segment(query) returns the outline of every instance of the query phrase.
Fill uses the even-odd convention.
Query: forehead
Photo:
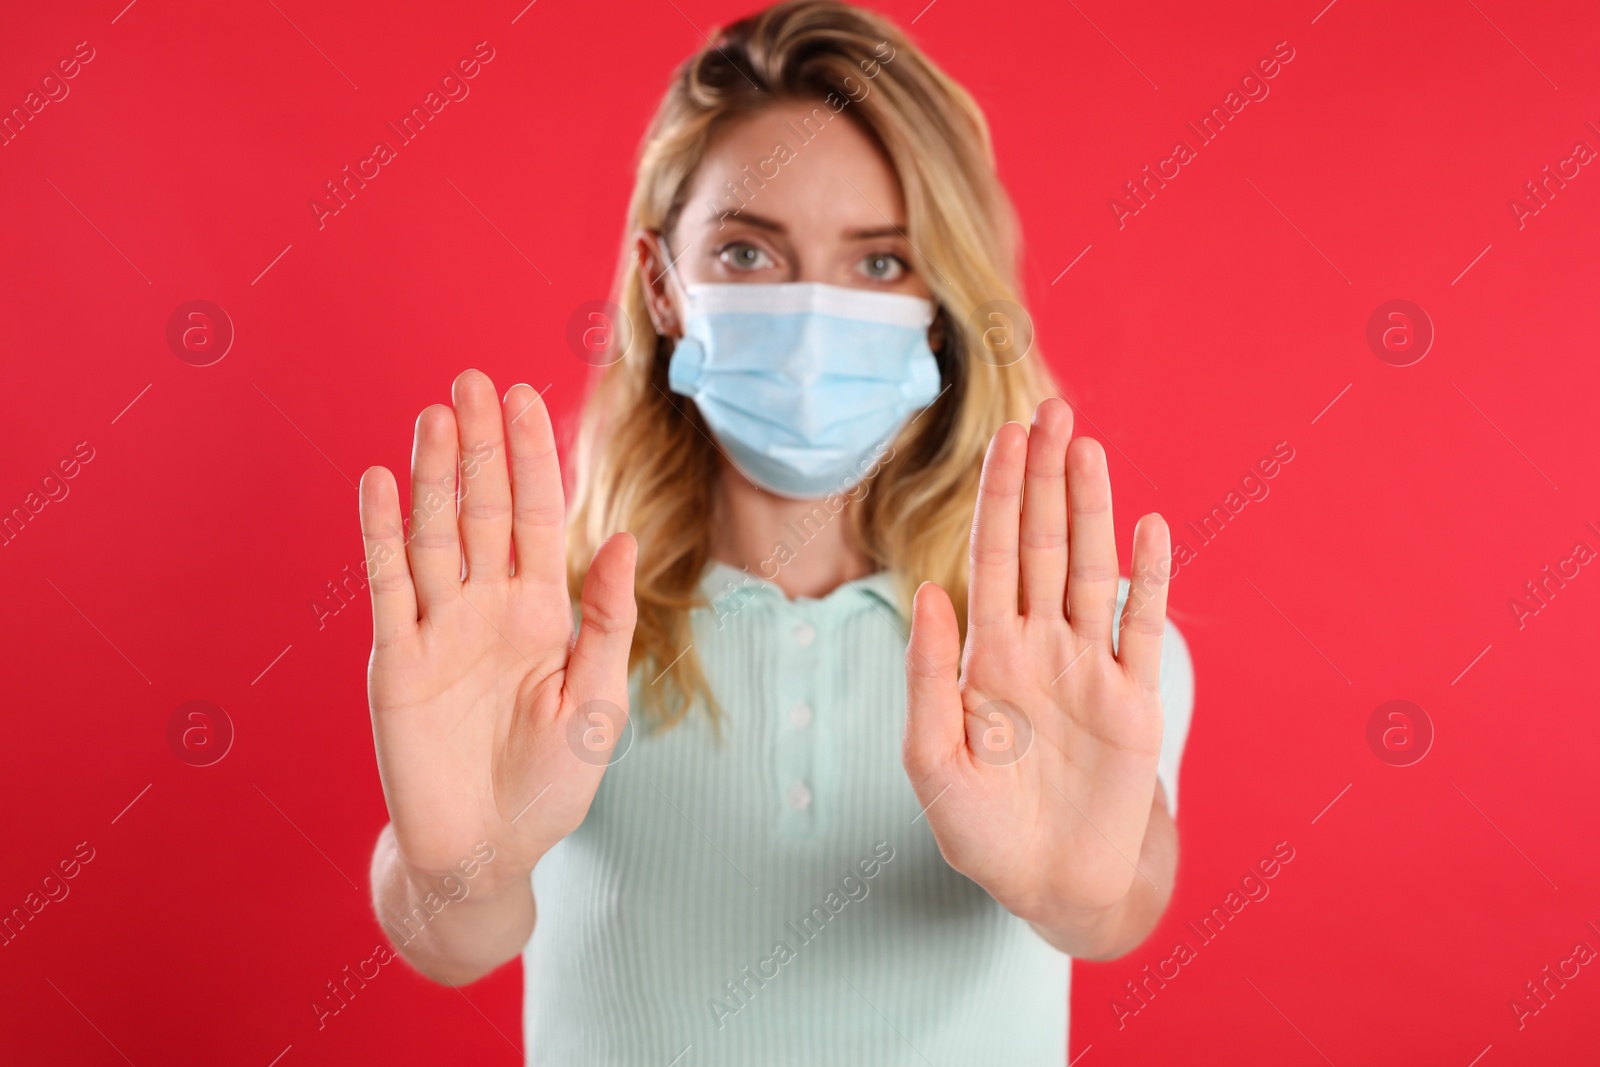
[[[729,123],[716,133],[694,174],[679,227],[714,226],[717,212],[739,211],[742,203],[753,212],[783,225],[793,237],[827,239],[849,231],[904,225],[903,195],[892,165],[875,140],[848,116],[853,104],[834,110],[846,98],[835,97],[832,105],[819,100],[778,102]]]

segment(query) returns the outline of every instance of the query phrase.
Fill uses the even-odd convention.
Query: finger
[[[511,507],[512,496],[507,474],[504,441],[504,426],[500,405],[492,381],[479,370],[467,370],[457,377],[452,387],[462,468],[459,501],[459,523],[469,578],[481,580],[503,579],[510,573]]]
[[[382,466],[373,466],[362,474],[359,491],[360,521],[366,556],[366,575],[372,600],[375,650],[392,644],[417,623],[417,602],[404,547],[398,489],[393,474]]]
[[[1026,430],[1018,423],[1008,422],[992,437],[982,471],[972,533],[970,553],[969,630],[1016,619],[1018,604],[1018,544],[1019,516],[1027,440]]]
[[[1021,519],[1020,556],[1023,613],[1030,616],[1060,619],[1063,615],[1068,558],[1067,547],[1068,527],[1065,455],[1073,424],[1071,408],[1060,398],[1050,398],[1038,406],[1029,435]]]
[[[934,582],[923,582],[914,596],[911,631],[905,659],[907,682],[907,712],[901,759],[915,788],[965,746],[965,724],[959,684],[960,639],[953,605],[944,590]]]
[[[418,418],[412,459],[411,526],[407,536],[407,552],[421,616],[425,616],[432,608],[459,594],[461,571],[461,555],[455,507],[458,463],[457,436],[454,413],[448,405],[436,404],[425,409]]]
[[[565,688],[577,704],[597,699],[606,700],[626,710],[628,703],[628,661],[636,620],[634,583],[637,543],[631,534],[621,533],[608,538],[597,551],[583,582],[581,622],[567,670]]]
[[[1124,605],[1120,626],[1117,658],[1127,673],[1147,689],[1158,690],[1161,647],[1171,569],[1170,531],[1164,519],[1158,514],[1150,514],[1142,517],[1135,529],[1129,594]]]
[[[528,385],[518,384],[507,391],[503,411],[508,442],[513,512],[512,530],[516,573],[524,580],[566,590],[565,566],[564,493],[550,415],[538,392]]]
[[[1069,520],[1069,563],[1067,587],[1067,608],[1072,629],[1082,638],[1103,642],[1109,648],[1112,619],[1118,584],[1118,570],[1111,502],[1111,493],[1105,454],[1098,442],[1080,436],[1067,449]]]

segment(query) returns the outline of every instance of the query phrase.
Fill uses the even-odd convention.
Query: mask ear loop
[[[930,332],[936,327],[941,327],[941,345],[936,349],[930,348],[933,352],[943,385],[941,396],[946,389],[951,393],[953,406],[959,406],[960,398],[964,395],[966,374],[963,343],[951,317],[942,304],[935,301],[936,308],[934,320],[930,325]],[[940,403],[937,397],[931,407]]]
[[[681,277],[676,271],[674,261],[664,235],[654,232],[658,255],[666,261],[666,269],[654,280],[659,281],[664,277],[668,278],[671,284],[677,287],[685,312],[688,305],[688,293],[687,288]],[[674,312],[673,316],[681,333],[683,329],[682,316]],[[669,334],[663,334],[669,340],[678,340]],[[668,326],[674,325],[668,322]]]

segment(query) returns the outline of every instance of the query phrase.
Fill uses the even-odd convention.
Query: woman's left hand
[[[972,535],[968,628],[962,649],[951,599],[937,584],[925,582],[917,592],[906,662],[909,701],[902,759],[944,858],[1014,913],[1049,931],[1093,930],[1125,900],[1142,873],[1135,867],[1151,819],[1163,725],[1158,679],[1170,560],[1170,532],[1160,515],[1144,515],[1134,534],[1131,588],[1115,653],[1111,639],[1119,577],[1105,452],[1091,438],[1072,439],[1072,413],[1066,402],[1052,398],[1039,406],[1031,430],[1010,422],[997,431],[986,455]]]

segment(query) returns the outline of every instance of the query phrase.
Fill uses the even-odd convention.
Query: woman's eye
[[[899,256],[887,253],[874,253],[867,256],[861,261],[860,270],[869,277],[878,281],[891,282],[899,280],[907,271],[907,265]]]
[[[751,271],[773,266],[772,260],[764,250],[753,244],[746,242],[735,242],[720,249],[719,258],[732,269],[738,271]]]

